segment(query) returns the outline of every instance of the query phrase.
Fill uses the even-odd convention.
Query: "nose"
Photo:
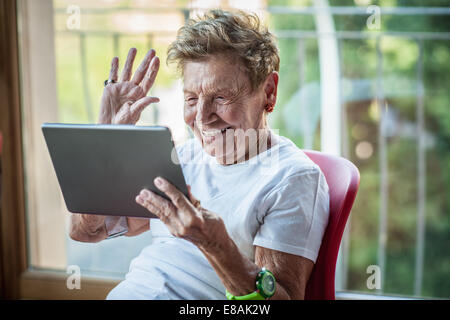
[[[195,119],[196,123],[200,125],[208,123],[214,120],[213,117],[214,113],[213,106],[209,103],[203,99],[199,99],[197,103],[196,110],[196,115]]]

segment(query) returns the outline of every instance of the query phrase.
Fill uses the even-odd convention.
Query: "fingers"
[[[188,184],[187,189],[188,187],[188,193],[189,199],[194,206],[194,207],[199,208],[201,207],[200,201],[194,197],[191,191],[191,188]]]
[[[154,180],[156,186],[168,196],[170,200],[168,200],[152,192],[145,189],[136,197],[136,202],[143,206],[158,217],[168,228],[171,233],[175,236],[191,240],[197,237],[203,228],[205,221],[202,215],[202,210],[196,210],[192,205],[185,195],[169,182],[162,178],[159,177]]]
[[[173,204],[169,201],[154,193],[144,189],[140,193],[136,198],[136,202],[144,207],[161,219],[164,223],[169,220],[171,216],[175,216],[177,211]]]
[[[141,85],[145,96],[147,94],[151,87],[152,87],[157,75],[160,65],[160,61],[158,57],[154,56],[151,61],[147,71]]]
[[[177,214],[178,218],[184,226],[191,226],[196,224],[202,221],[202,218],[200,212],[196,210],[184,194],[173,185],[166,180],[160,177],[159,177],[154,180],[156,187],[167,195],[177,209]]]
[[[113,117],[113,123],[111,124],[127,124],[131,121],[130,116],[130,111],[129,111],[132,104],[132,102],[128,101],[124,103],[118,111]]]
[[[145,96],[153,85],[160,67],[160,62],[159,58],[155,54],[155,50],[151,49],[148,52],[133,76],[132,82],[137,85],[141,86]],[[122,72],[120,81],[130,81],[132,73],[132,69],[133,65],[137,52],[137,48],[131,48],[128,53],[127,59]],[[117,81],[118,73],[118,57],[113,58],[111,65],[110,79]]]
[[[136,71],[133,77],[132,82],[136,84],[138,86],[144,77],[150,64],[150,63],[155,55],[155,51],[152,49],[150,50],[149,50],[145,57]]]
[[[171,200],[174,205],[179,209],[184,210],[189,210],[188,201],[184,195],[183,193],[182,193],[174,186],[166,180],[160,177],[157,177],[154,181],[155,184],[157,188],[164,192]]]
[[[109,80],[119,81],[118,80],[118,72],[119,62],[118,57],[114,57],[111,62],[111,67],[110,71]]]
[[[145,108],[152,103],[156,103],[159,102],[159,98],[155,97],[144,97],[135,102],[131,107],[130,111],[131,113],[131,117],[139,119],[140,115]]]
[[[127,59],[121,76],[121,82],[126,81],[130,81],[131,76],[132,72],[132,68],[137,51],[136,48],[131,48],[128,53]]]

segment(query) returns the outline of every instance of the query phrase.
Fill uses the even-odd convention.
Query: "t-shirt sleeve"
[[[304,172],[294,174],[285,179],[266,195],[258,214],[262,223],[254,239],[253,244],[259,246],[304,257],[315,262],[317,258],[324,232],[328,222],[329,210],[329,196],[327,183],[320,169],[315,167]]]

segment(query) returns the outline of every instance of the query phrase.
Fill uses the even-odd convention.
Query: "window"
[[[100,99],[104,80],[108,78],[110,61],[115,56],[120,56],[122,65],[131,46],[138,48],[135,69],[149,48],[155,48],[161,58],[161,66],[157,83],[150,94],[160,97],[162,102],[151,106],[143,113],[139,124],[144,125],[160,124],[169,126],[177,143],[187,139],[187,133],[182,116],[182,92],[179,82],[165,65],[165,52],[176,31],[184,22],[183,10],[144,10],[137,5],[125,11],[114,8],[121,2],[59,1],[47,1],[43,4],[30,1],[22,1],[22,28],[21,49],[22,57],[24,109],[24,135],[29,247],[30,263],[33,268],[65,270],[68,265],[78,265],[83,273],[121,278],[127,272],[131,259],[137,256],[142,248],[152,241],[149,232],[137,237],[123,237],[102,242],[97,245],[81,243],[71,240],[67,232],[69,214],[66,209],[40,128],[42,122],[95,123],[98,116]]]
[[[448,199],[449,190],[448,167],[448,129],[450,119],[444,107],[449,98],[447,73],[448,65],[449,32],[442,23],[450,12],[448,8],[416,7],[425,4],[420,1],[408,1],[408,7],[400,7],[400,1],[347,1],[348,7],[333,7],[345,5],[340,1],[330,1],[331,8],[324,7],[328,1],[310,2],[322,5],[315,9],[310,7],[280,8],[284,1],[269,1],[272,7],[271,26],[279,33],[282,64],[278,127],[302,148],[319,147],[325,151],[331,150],[323,144],[329,137],[323,130],[324,104],[320,101],[328,71],[333,72],[333,61],[338,60],[339,78],[331,85],[339,88],[339,104],[334,107],[341,109],[340,116],[333,118],[340,128],[336,132],[339,136],[340,154],[356,164],[361,174],[361,184],[342,243],[336,279],[338,290],[415,297],[450,297],[450,289],[448,264],[450,257],[444,245],[449,234]],[[380,287],[374,288],[367,283],[372,265],[378,266],[380,273]],[[336,42],[335,51],[330,45],[321,47],[323,38]],[[320,15],[334,16],[328,27]],[[321,55],[322,48],[327,50],[326,55]]]
[[[438,1],[436,7],[426,7],[423,1],[408,1],[408,7],[401,7],[402,1],[302,1],[263,0],[246,2],[245,9],[256,11],[278,37],[281,59],[280,81],[277,106],[270,119],[271,126],[303,148],[321,150],[342,155],[356,164],[361,174],[361,184],[342,243],[337,275],[338,291],[422,297],[450,297],[450,254],[446,248],[450,233],[449,206],[450,120],[448,112],[449,31],[445,23],[450,10]],[[161,98],[161,102],[148,108],[143,114],[140,125],[164,124],[171,128],[178,143],[190,137],[182,119],[182,98],[181,82],[165,64],[167,46],[174,38],[177,30],[191,14],[210,7],[243,5],[237,1],[213,1],[204,6],[204,1],[173,1],[163,5],[159,1],[85,0],[21,0],[18,7],[25,181],[29,264],[32,269],[65,271],[68,265],[79,265],[83,274],[122,280],[131,260],[152,240],[149,233],[130,238],[123,237],[94,244],[83,244],[68,239],[68,215],[40,129],[42,122],[96,123],[104,80],[108,77],[110,60],[118,55],[122,64],[130,47],[138,48],[138,62],[149,48],[155,48],[161,60],[161,69],[151,94]],[[372,290],[367,285],[367,267],[377,265],[381,274],[381,288]]]

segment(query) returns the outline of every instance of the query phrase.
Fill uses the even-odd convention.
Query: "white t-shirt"
[[[254,249],[255,245],[305,257],[315,262],[328,221],[329,207],[328,185],[320,169],[298,148],[289,139],[273,134],[275,146],[244,163],[227,166],[219,165],[215,159],[204,152],[199,142],[194,138],[177,149],[178,155],[187,184],[191,186],[192,193],[201,203],[203,207],[221,216],[231,237],[244,255],[254,262]],[[107,299],[225,299],[225,288],[220,279],[205,257],[196,246],[186,240],[172,236],[164,224],[159,219],[150,219],[150,228],[153,238],[153,243],[143,249],[140,255],[132,261],[126,279],[110,292]]]

